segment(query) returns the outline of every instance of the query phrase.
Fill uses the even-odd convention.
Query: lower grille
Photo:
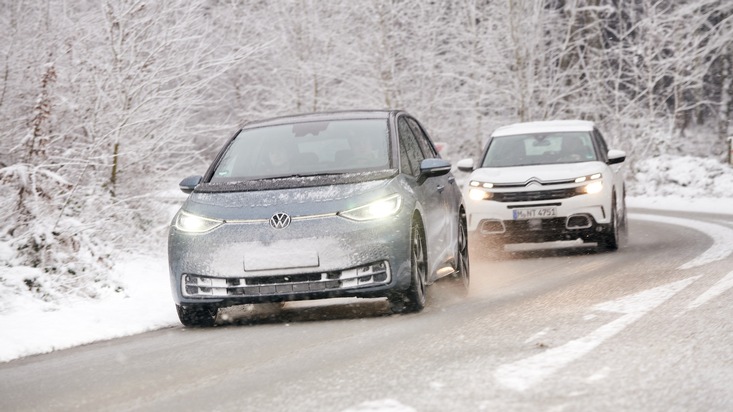
[[[189,297],[234,297],[290,295],[295,294],[364,287],[388,283],[391,279],[391,275],[388,262],[383,261],[375,263],[339,271],[322,272],[288,275],[264,276],[260,277],[218,278],[192,274],[184,274],[182,278],[182,286],[183,295]]]
[[[480,230],[482,234],[499,233],[503,233],[505,230],[504,223],[500,220],[490,219],[492,220],[483,220],[481,223]]]

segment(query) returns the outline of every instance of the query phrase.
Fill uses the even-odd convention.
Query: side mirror
[[[474,163],[473,159],[469,158],[467,159],[463,159],[457,162],[457,166],[458,170],[465,172],[472,172],[474,169]]]
[[[608,155],[608,163],[609,165],[621,163],[625,161],[626,157],[626,152],[619,150],[609,150]]]
[[[451,168],[451,163],[443,159],[433,158],[429,158],[423,160],[420,165],[420,178],[423,179],[431,177],[439,176],[444,175],[450,172]]]
[[[202,176],[190,176],[180,181],[179,186],[180,190],[184,193],[189,194],[193,192],[195,188],[200,182],[202,180]]]

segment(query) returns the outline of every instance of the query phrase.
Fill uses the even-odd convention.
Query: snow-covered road
[[[299,303],[276,309],[227,311],[233,326],[208,329],[186,329],[177,325],[167,289],[167,279],[145,293],[165,294],[155,302],[161,315],[157,325],[147,322],[149,329],[169,325],[174,327],[67,351],[0,364],[0,380],[6,382],[1,410],[23,410],[27,404],[46,410],[78,408],[158,410],[162,409],[392,411],[581,409],[606,410],[733,409],[733,396],[727,384],[733,377],[733,364],[729,361],[732,275],[733,216],[670,212],[651,213],[644,207],[630,215],[630,244],[616,253],[594,253],[573,249],[519,251],[495,261],[472,261],[472,291],[467,301],[446,295],[440,286],[431,288],[429,308],[417,315],[389,316],[385,302],[377,300]],[[146,324],[137,318],[98,311],[96,323]]]

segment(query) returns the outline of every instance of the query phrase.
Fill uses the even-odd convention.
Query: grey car
[[[173,295],[180,321],[186,326],[209,326],[215,323],[218,309],[231,305],[338,297],[387,297],[393,312],[418,312],[426,303],[426,286],[444,277],[465,295],[469,285],[466,215],[461,193],[451,173],[451,163],[440,158],[421,123],[402,110],[318,113],[277,118],[249,123],[229,139],[204,175],[188,177],[179,184],[182,191],[190,194],[170,225],[168,246],[170,277]]]

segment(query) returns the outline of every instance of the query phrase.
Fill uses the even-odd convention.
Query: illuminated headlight
[[[489,199],[492,197],[492,193],[483,189],[488,189],[493,188],[494,184],[492,183],[473,180],[468,183],[470,188],[468,194],[469,198],[476,201]]]
[[[201,217],[182,211],[176,216],[175,227],[183,232],[200,233],[210,231],[223,224],[224,221]]]
[[[603,184],[602,181],[597,181],[590,183],[583,188],[583,191],[588,194],[593,194],[601,192],[603,188]]]
[[[469,186],[474,187],[493,188],[493,183],[484,182],[476,181],[470,181]]]
[[[576,178],[575,181],[576,183],[580,183],[588,181],[597,180],[601,179],[602,175],[601,173],[597,173],[595,174],[589,175]]]
[[[492,196],[493,195],[485,190],[477,188],[471,188],[468,193],[471,200],[486,200],[491,198]]]
[[[395,194],[379,200],[356,208],[341,212],[339,212],[339,215],[352,220],[361,221],[379,219],[397,214],[400,209],[402,201],[401,196],[397,194]]]
[[[601,173],[595,173],[595,174],[584,176],[579,177],[575,179],[575,183],[581,183],[588,182],[588,184],[577,189],[579,193],[593,194],[601,192],[603,188],[602,179],[601,181],[602,175]]]

